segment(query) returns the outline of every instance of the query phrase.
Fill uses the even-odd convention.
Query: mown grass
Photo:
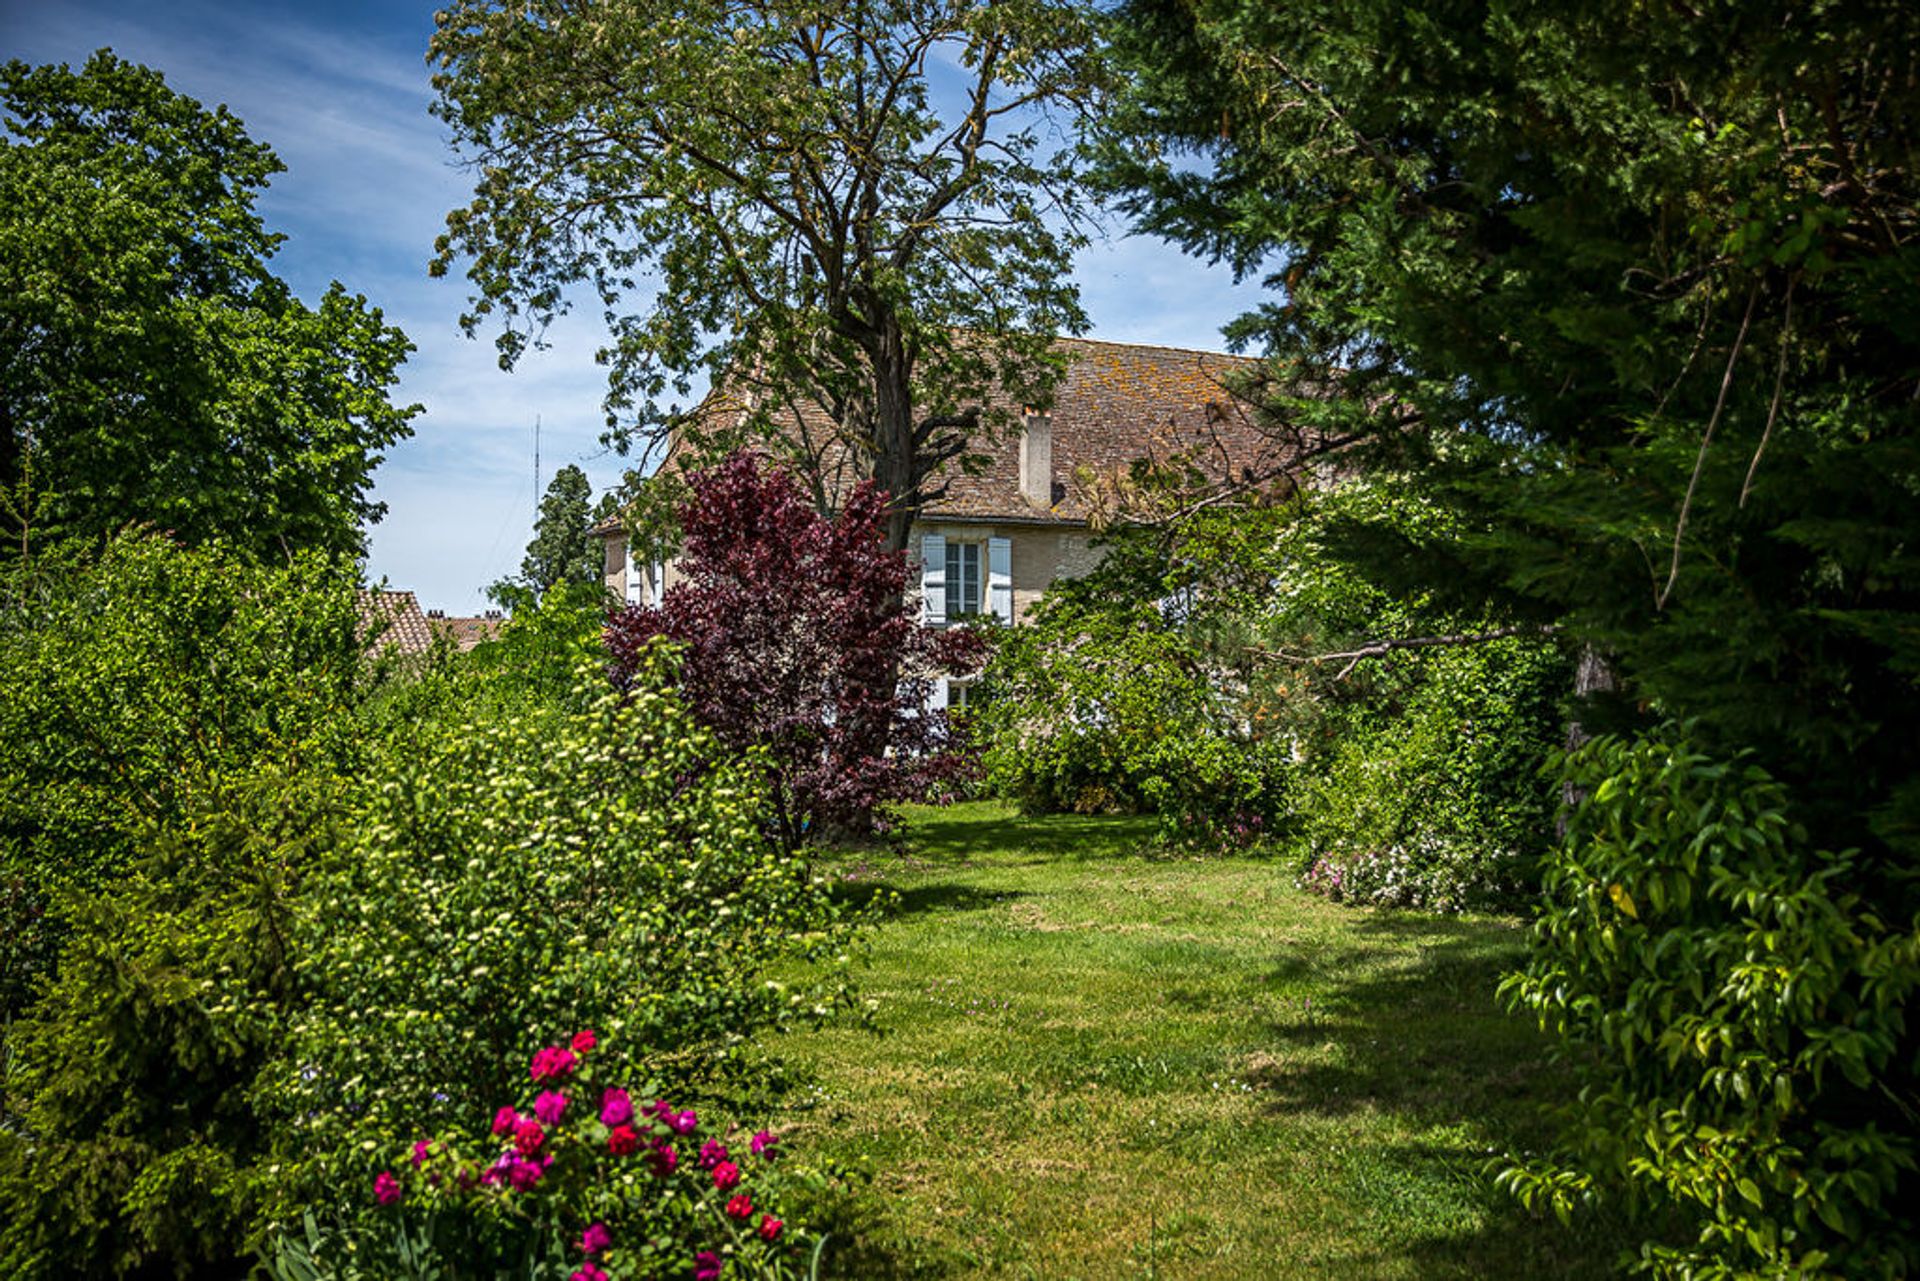
[[[788,1040],[781,1053],[812,1083],[784,1120],[796,1143],[872,1165],[876,1178],[857,1215],[838,1225],[829,1258],[835,1275],[866,1277],[1561,1277],[1605,1274],[1615,1246],[1525,1214],[1489,1187],[1485,1169],[1494,1153],[1541,1142],[1537,1103],[1563,1089],[1535,1029],[1498,1008],[1493,988],[1521,951],[1520,925],[1501,919],[1449,919],[1339,907],[1297,891],[1276,864],[1245,858],[1157,859],[1141,855],[1146,830],[1128,819],[1062,817],[1032,820],[985,803],[918,812],[904,853],[833,855],[822,865],[852,897],[894,891],[900,903],[877,935],[863,991],[879,1001],[878,1032],[834,1027]]]

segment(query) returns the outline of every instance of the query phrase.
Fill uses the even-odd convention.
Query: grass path
[[[879,1034],[839,1027],[788,1039],[782,1053],[817,1084],[785,1121],[799,1142],[873,1165],[877,1177],[861,1221],[837,1229],[837,1274],[864,1277],[1554,1277],[1603,1275],[1609,1247],[1524,1215],[1485,1185],[1488,1154],[1539,1140],[1537,1103],[1559,1088],[1533,1027],[1500,1011],[1493,986],[1520,954],[1521,928],[1503,919],[1442,919],[1342,908],[1296,891],[1274,863],[1243,859],[1155,860],[1135,854],[1144,830],[1128,820],[1066,817],[1026,821],[991,803],[916,813],[908,854],[835,856],[823,865],[853,894],[895,890],[900,906],[879,932],[862,990],[880,1001]]]

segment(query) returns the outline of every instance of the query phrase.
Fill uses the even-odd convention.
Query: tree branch
[[[1254,649],[1249,652],[1300,665],[1311,665],[1346,660],[1346,666],[1336,675],[1335,680],[1344,680],[1362,660],[1401,650],[1462,646],[1518,637],[1543,638],[1559,633],[1562,629],[1560,624],[1519,625],[1483,632],[1387,639],[1371,642],[1354,650],[1315,655],[1295,655],[1280,651]]]

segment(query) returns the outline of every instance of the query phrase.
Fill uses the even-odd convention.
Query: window
[[[982,606],[982,544],[947,540],[945,547],[945,613],[949,619],[980,614]]]

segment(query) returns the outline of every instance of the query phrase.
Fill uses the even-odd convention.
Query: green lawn
[[[835,1228],[834,1273],[847,1276],[1555,1277],[1603,1274],[1613,1246],[1522,1214],[1486,1185],[1490,1154],[1540,1140],[1537,1102],[1565,1087],[1544,1062],[1544,1041],[1528,1023],[1500,1012],[1493,987],[1522,947],[1517,923],[1347,909],[1298,892],[1277,864],[1241,858],[1157,859],[1139,854],[1145,829],[1130,819],[1023,818],[990,803],[916,812],[906,853],[834,855],[822,864],[853,896],[892,889],[900,905],[877,935],[862,990],[879,1001],[878,1034],[844,1026],[787,1039],[780,1052],[813,1083],[783,1121],[796,1144],[871,1162],[877,1177],[859,1215]]]

